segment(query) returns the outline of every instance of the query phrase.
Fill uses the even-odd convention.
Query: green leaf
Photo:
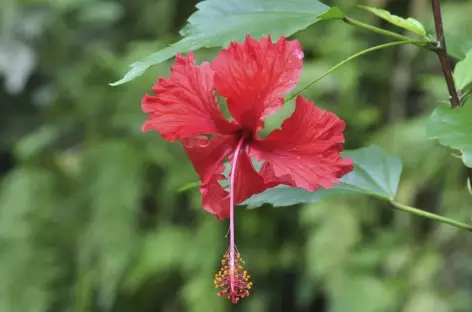
[[[275,39],[282,35],[289,36],[302,29],[320,20],[337,19],[343,18],[344,14],[337,8],[330,8],[321,2],[313,0],[207,0],[197,4],[198,11],[188,18],[188,24],[179,32],[184,38],[168,47],[161,50],[131,65],[131,70],[120,80],[110,85],[115,86],[130,81],[143,73],[151,66],[162,62],[181,52],[186,52],[204,47],[215,47],[224,46],[233,41],[242,41],[248,35],[258,38],[269,34]]]
[[[448,54],[457,60],[461,60],[465,58],[468,51],[472,50],[472,37],[469,30],[472,28],[472,20],[467,12],[472,11],[472,2],[465,2],[453,1],[441,7],[442,11],[444,33],[447,43]],[[431,25],[431,29],[435,28]]]
[[[356,150],[343,152],[343,157],[348,157],[352,159],[354,163],[354,171],[340,179],[341,184],[336,185],[331,189],[319,189],[314,192],[309,192],[303,189],[284,186],[279,186],[268,190],[260,194],[254,195],[243,203],[251,208],[257,207],[265,203],[271,204],[274,206],[287,206],[302,203],[314,203],[330,196],[352,195],[361,194],[368,195],[388,200],[392,200],[395,196],[399,182],[402,169],[402,164],[399,158],[387,155],[382,149],[377,146],[370,146]]]
[[[335,7],[331,7],[327,12],[320,15],[318,17],[319,20],[325,20],[338,19],[342,19],[346,17],[346,16],[339,8]]]
[[[469,34],[464,34],[462,30],[458,31],[459,33],[451,31],[445,31],[445,36],[447,40],[448,55],[457,60],[461,60],[465,58],[467,53],[472,47],[472,36]]]
[[[470,50],[466,55],[465,59],[461,60],[463,61],[458,62],[454,70],[454,78],[457,89],[461,90],[461,91],[465,90],[467,86],[469,86],[472,82],[472,50]]]
[[[464,105],[453,109],[449,106],[443,105],[437,107],[429,118],[427,128],[428,137],[432,139],[438,139],[439,143],[445,146],[461,151],[462,155],[462,160],[467,167],[472,168],[472,102],[469,102]]]
[[[392,14],[389,11],[382,9],[366,6],[360,6],[359,7],[367,10],[379,17],[398,27],[408,30],[418,35],[422,36],[426,36],[426,31],[423,25],[419,21],[415,19],[410,17],[406,19]]]

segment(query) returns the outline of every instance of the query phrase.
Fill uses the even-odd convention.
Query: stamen
[[[243,267],[245,263],[237,249],[232,250],[235,254],[235,258],[233,263],[230,262],[230,257],[231,251],[229,247],[222,259],[220,271],[215,275],[214,284],[215,288],[221,288],[222,290],[218,292],[218,296],[223,296],[231,299],[234,304],[238,302],[240,298],[248,297],[249,291],[252,287],[252,282],[250,282],[250,277]],[[231,267],[235,268],[232,272]]]
[[[243,269],[244,260],[242,258],[235,245],[234,232],[234,189],[236,168],[239,154],[245,140],[244,135],[239,141],[234,153],[230,177],[230,224],[229,229],[230,241],[230,245],[221,262],[221,269],[215,276],[214,284],[216,288],[221,288],[222,290],[218,292],[218,295],[226,297],[232,300],[232,303],[237,303],[240,298],[247,297],[252,286],[252,282],[249,281],[250,276]]]

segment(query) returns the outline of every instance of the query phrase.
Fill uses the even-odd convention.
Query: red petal
[[[282,36],[274,45],[269,37],[256,40],[248,36],[243,44],[234,42],[226,49],[222,50],[212,63],[211,67],[215,73],[215,86],[220,94],[228,99],[227,103],[230,113],[238,123],[247,128],[256,131],[263,126],[261,119],[283,106],[283,95],[294,88],[300,76],[303,57],[303,53],[298,41],[288,41]]]
[[[204,209],[209,212],[216,215],[217,219],[220,221],[229,217],[229,192],[225,191],[217,180],[224,179],[224,176],[214,176],[214,179],[208,183],[201,185],[200,190],[202,197],[202,204]]]
[[[252,196],[252,195],[260,193],[267,189],[267,188],[275,186],[273,183],[265,183],[264,178],[257,172],[253,166],[250,158],[245,151],[241,151],[238,161],[236,165],[235,176],[235,183],[234,187],[235,197],[235,204],[241,203]]]
[[[214,74],[208,62],[196,67],[193,54],[189,53],[187,57],[183,57],[179,53],[176,57],[175,64],[171,69],[171,76],[167,79],[160,78],[152,89],[156,96],[146,95],[142,98],[142,110],[150,115],[149,119],[144,123],[142,130],[147,131],[155,129],[168,141],[200,134],[223,133],[229,133],[234,130],[234,126],[227,121],[219,109],[214,90]]]
[[[222,220],[229,217],[229,192],[222,187],[219,182],[225,179],[223,172],[225,168],[223,162],[226,157],[231,159],[236,145],[235,138],[231,136],[214,136],[211,140],[201,135],[196,137],[185,139],[181,141],[187,154],[191,160],[195,169],[199,175],[202,182],[200,189],[202,200],[203,208],[209,212],[215,214],[218,219]],[[243,151],[241,151],[236,167],[235,174],[235,204],[238,204],[255,194],[259,193],[274,185],[270,183],[265,183],[264,178],[256,172],[248,155]]]
[[[229,193],[220,186],[219,181],[225,179],[223,172],[225,168],[223,162],[234,150],[236,144],[234,136],[220,136],[216,135],[209,139],[204,136],[198,136],[181,140],[185,150],[201,180],[200,190],[202,197],[202,204],[204,209],[211,213],[215,214],[220,221],[229,216]]]
[[[338,178],[353,170],[352,160],[340,157],[340,153],[343,149],[342,145],[344,141],[343,132],[346,124],[334,114],[318,108],[311,102],[299,96],[296,101],[296,108],[293,114],[283,122],[281,129],[274,130],[265,140],[252,142],[251,151],[257,159],[266,160],[260,172],[267,181],[275,181],[279,183],[302,188],[313,191],[320,186],[327,189],[331,188],[333,184],[339,183]]]
[[[204,136],[197,136],[180,140],[197,173],[198,173],[203,184],[207,183],[214,179],[212,175],[219,175],[223,173],[224,169],[223,161],[233,152],[235,145],[236,147],[235,137],[231,136],[222,136],[216,135],[209,139]]]
[[[256,172],[249,157],[243,150],[239,155],[237,164],[236,164],[234,188],[234,201],[236,206],[255,194],[261,193],[268,188],[276,185],[276,183],[265,183],[264,178]],[[217,181],[225,178],[221,175],[219,176],[214,176],[214,180],[201,188],[203,206],[208,211],[215,214],[220,221],[229,217],[229,192],[223,189]]]

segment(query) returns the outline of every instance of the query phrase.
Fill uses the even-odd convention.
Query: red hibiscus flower
[[[178,54],[168,79],[160,78],[152,89],[155,95],[145,95],[142,101],[142,110],[150,115],[143,127],[143,131],[154,129],[167,141],[180,141],[200,178],[203,208],[221,220],[230,217],[230,245],[222,260],[222,268],[215,278],[215,286],[223,289],[218,294],[231,298],[233,303],[246,296],[252,284],[246,271],[242,270],[243,261],[234,243],[234,206],[254,195],[274,186],[282,184],[313,191],[320,187],[328,189],[334,184],[339,183],[338,179],[353,169],[352,160],[339,157],[343,148],[345,123],[334,114],[318,108],[311,102],[301,96],[297,97],[295,110],[291,116],[283,122],[281,129],[274,130],[264,139],[258,136],[258,131],[264,127],[263,119],[284,105],[284,95],[295,87],[302,70],[303,53],[298,41],[288,41],[283,36],[274,44],[269,37],[256,40],[248,36],[244,43],[233,42],[210,63],[205,62],[197,66],[192,52],[185,57]],[[228,121],[220,111],[215,90],[226,100],[227,107],[234,120]],[[220,183],[224,178],[224,162],[227,158],[231,164],[229,189],[223,188]],[[263,162],[260,170],[254,169],[251,158]]]

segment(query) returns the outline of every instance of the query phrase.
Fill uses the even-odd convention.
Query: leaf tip
[[[127,82],[128,82],[136,77],[137,76],[131,77],[130,76],[128,72],[124,77],[117,81],[110,83],[108,84],[113,87],[126,83]]]

